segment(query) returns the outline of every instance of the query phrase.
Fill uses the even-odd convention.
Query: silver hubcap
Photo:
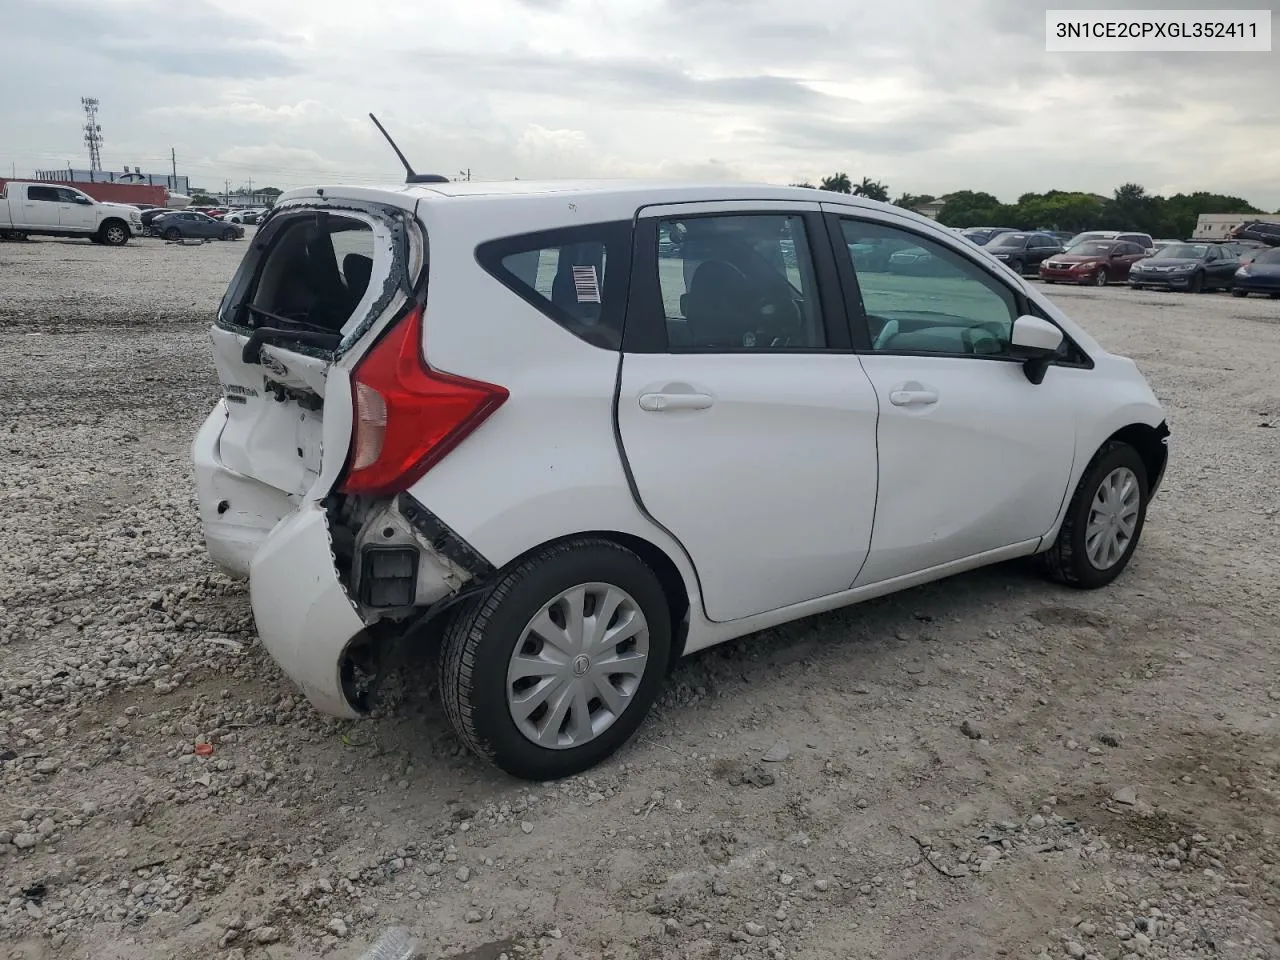
[[[113,227],[108,230],[108,238],[113,242],[119,242],[123,235],[123,231],[119,228]]]
[[[1137,476],[1128,467],[1118,467],[1109,473],[1098,487],[1092,502],[1085,534],[1086,552],[1092,566],[1099,570],[1107,570],[1119,562],[1132,540],[1140,512],[1140,492]]]
[[[1100,270],[1096,276],[1095,281],[1098,286],[1105,286],[1107,282],[1107,276],[1105,271]]]
[[[507,682],[508,709],[513,720],[524,737],[544,748],[563,749],[579,746],[603,734],[630,706],[645,672],[649,650],[649,627],[640,606],[626,591],[606,583],[586,583],[565,590],[544,606],[525,627],[509,663]]]

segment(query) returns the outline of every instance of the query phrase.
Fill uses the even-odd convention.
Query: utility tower
[[[89,148],[90,172],[97,172],[102,170],[101,154],[101,145],[103,141],[101,127],[98,123],[98,117],[99,99],[90,97],[82,97],[81,101],[86,119],[84,126],[84,144]]]

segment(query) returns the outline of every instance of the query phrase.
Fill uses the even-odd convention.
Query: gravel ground
[[[408,926],[426,958],[557,958],[1151,958],[1280,956],[1280,760],[1276,465],[1280,415],[1280,303],[1269,300],[1053,287],[1051,292],[1107,346],[1136,358],[1170,412],[1172,461],[1134,564],[1111,589],[1083,594],[1047,585],[1018,565],[1002,566],[756,635],[685,660],[639,739],[592,775],[542,787],[513,782],[465,753],[446,726],[426,672],[408,672],[375,720],[350,724],[317,717],[256,645],[245,589],[213,571],[199,538],[186,445],[217,394],[204,329],[245,244],[181,247],[143,240],[118,249],[55,241],[0,245],[0,491],[0,954],[15,958],[357,958],[389,927]]]

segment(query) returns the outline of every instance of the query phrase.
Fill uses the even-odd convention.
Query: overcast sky
[[[882,180],[896,195],[980,188],[1012,203],[1021,192],[1059,188],[1108,193],[1121,182],[1136,181],[1161,194],[1202,189],[1243,196],[1270,211],[1280,206],[1280,53],[1049,54],[1044,51],[1044,8],[1105,7],[1104,3],[1022,0],[496,0],[255,0],[0,0],[5,53],[0,62],[0,171],[87,165],[81,134],[80,96],[100,98],[104,165],[167,172],[170,146],[195,186],[277,185],[400,177],[398,164],[365,116],[372,109],[389,128],[419,170],[492,179],[576,176],[656,176],[789,182],[841,171]],[[1125,6],[1280,9],[1280,0],[1228,3],[1130,2]]]

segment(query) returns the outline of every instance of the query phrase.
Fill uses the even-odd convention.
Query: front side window
[[[659,221],[658,229],[659,244],[658,277],[669,345],[673,349],[717,351],[819,349],[827,346],[818,296],[815,271],[803,217],[780,213],[700,216]]]
[[[976,264],[949,247],[925,237],[881,223],[842,219],[841,225],[846,245],[889,242],[910,244],[890,257],[889,271],[882,273],[866,270],[854,264],[872,349],[881,352],[999,356],[1008,353],[1013,321],[1017,315],[1017,301],[1013,291]]]
[[[615,350],[620,348],[629,266],[631,231],[630,223],[614,222],[552,230],[510,237],[485,243],[477,249],[477,260],[497,280],[564,329],[594,346]]]

